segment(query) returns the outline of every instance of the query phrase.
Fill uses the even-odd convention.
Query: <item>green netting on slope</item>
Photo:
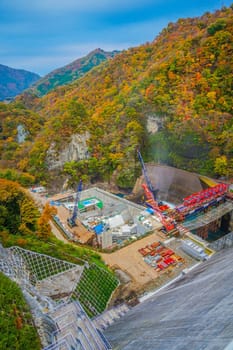
[[[71,296],[71,300],[78,300],[90,317],[96,316],[104,311],[113,292],[119,283],[116,277],[112,274],[94,264],[86,264],[81,266],[74,264],[45,255],[26,250],[18,247],[12,247],[6,250],[11,251],[11,268],[13,268],[18,278],[25,278],[26,275],[32,285],[36,285],[37,282],[55,275],[60,274],[60,278],[62,279],[62,273],[77,268],[82,269],[82,273],[80,278],[75,287]]]
[[[15,258],[16,263],[21,264],[20,268],[26,267],[30,275],[31,283],[35,284],[36,282],[48,277],[55,275],[62,272],[67,271],[74,268],[78,266],[74,264],[61,260],[42,254],[37,253],[30,251],[17,247],[11,247],[10,250],[14,252]]]
[[[107,304],[113,292],[118,285],[118,281],[115,276],[93,264],[89,266],[84,268],[81,278],[74,291],[71,299],[78,299],[84,309],[90,317],[96,316],[105,310]]]

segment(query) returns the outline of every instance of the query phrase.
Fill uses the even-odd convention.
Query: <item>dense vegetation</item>
[[[40,213],[35,205],[33,200],[28,192],[15,182],[3,179],[0,179],[0,240],[3,245],[7,247],[15,245],[34,251],[52,256],[64,260],[80,264],[83,260],[96,263],[100,267],[106,268],[99,255],[95,252],[87,248],[75,246],[69,244],[65,244],[54,237],[51,232],[49,221],[54,213],[54,208],[46,205],[42,213]]]
[[[14,137],[5,136],[9,129],[15,136],[15,118],[11,118],[11,110],[18,111],[19,107],[14,105],[9,107],[8,113],[1,112],[2,130],[1,150],[4,167],[17,166],[20,170],[36,176],[37,180],[51,181],[46,156],[51,144],[58,154],[70,140],[73,134],[89,132],[88,152],[90,157],[84,160],[69,162],[64,165],[63,173],[75,181],[81,176],[88,181],[113,180],[121,187],[131,187],[139,171],[135,150],[138,146],[143,150],[145,159],[157,161],[185,169],[215,176],[233,176],[233,120],[232,116],[233,36],[233,6],[212,13],[207,13],[197,18],[180,19],[175,23],[170,23],[153,42],[123,52],[112,59],[93,69],[84,76],[69,85],[58,88],[40,99],[30,94],[24,94],[18,103],[25,112],[41,118],[40,127],[31,129],[34,141],[26,140],[25,144],[18,145]],[[148,117],[156,117],[160,126],[158,133],[149,134],[146,127]],[[28,113],[27,108],[34,111]]]
[[[102,313],[105,309],[113,292],[116,288],[118,284],[118,280],[112,275],[106,273],[106,270],[100,269],[96,269],[96,265],[93,265],[89,268],[84,270],[80,279],[74,291],[75,298],[78,297],[79,301],[90,318],[91,317],[96,316],[97,313]]]
[[[42,96],[46,94],[50,91],[59,86],[68,84],[84,75],[94,67],[97,66],[108,59],[112,58],[119,52],[117,51],[110,52],[106,52],[100,49],[96,49],[88,54],[87,56],[80,58],[69,64],[64,67],[55,70],[39,80],[30,90],[38,96]]]
[[[29,72],[24,70],[11,68],[0,64],[0,74],[1,78],[0,85],[0,101],[5,99],[8,98],[12,98],[21,93],[40,78],[40,76],[34,73]]]
[[[40,341],[33,323],[29,308],[24,299],[21,291],[19,287],[5,276],[1,272],[0,275],[0,346],[1,350],[9,350],[7,349],[15,350],[19,350],[32,349],[36,350],[41,348]]]

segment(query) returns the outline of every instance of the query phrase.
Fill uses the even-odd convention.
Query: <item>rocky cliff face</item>
[[[164,119],[159,116],[155,114],[151,114],[147,116],[147,125],[146,123],[147,131],[151,134],[153,134],[160,130],[163,127]]]
[[[90,136],[88,132],[84,133],[86,134],[79,135],[81,134],[73,134],[70,142],[62,151],[58,151],[55,149],[55,145],[53,142],[47,152],[46,162],[49,170],[53,170],[57,169],[62,168],[65,163],[67,162],[74,161],[78,161],[80,160],[89,158],[89,156],[87,142]]]
[[[24,125],[20,124],[17,127],[17,139],[18,143],[24,143],[28,134],[28,132],[25,128]]]

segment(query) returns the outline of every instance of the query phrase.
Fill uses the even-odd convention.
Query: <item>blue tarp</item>
[[[97,235],[102,233],[104,229],[104,224],[102,223],[99,224],[94,227],[94,230]]]
[[[151,214],[154,214],[154,210],[151,208],[147,208],[146,211]]]
[[[51,206],[59,206],[62,204],[60,202],[51,200],[50,203]]]

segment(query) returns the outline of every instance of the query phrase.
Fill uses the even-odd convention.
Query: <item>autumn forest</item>
[[[154,161],[211,176],[229,178],[233,176],[233,122],[232,113],[233,41],[233,6],[211,13],[205,13],[202,17],[181,19],[174,23],[169,23],[154,41],[122,52],[91,70],[82,77],[67,85],[58,87],[42,97],[35,96],[35,91],[28,90],[9,104],[0,103],[0,129],[1,177],[11,180],[18,180],[24,185],[39,181],[47,185],[58,176],[68,177],[71,185],[77,182],[80,177],[87,182],[103,181],[114,182],[121,188],[132,188],[140,169],[135,151],[140,148],[146,161]],[[57,171],[49,171],[47,154],[52,145],[57,154],[70,142],[72,135],[88,133],[88,156],[74,161],[65,162]],[[156,133],[150,133],[147,128],[147,118],[153,118],[158,121],[159,126]],[[19,142],[17,134],[19,125],[24,129],[24,139]]]

